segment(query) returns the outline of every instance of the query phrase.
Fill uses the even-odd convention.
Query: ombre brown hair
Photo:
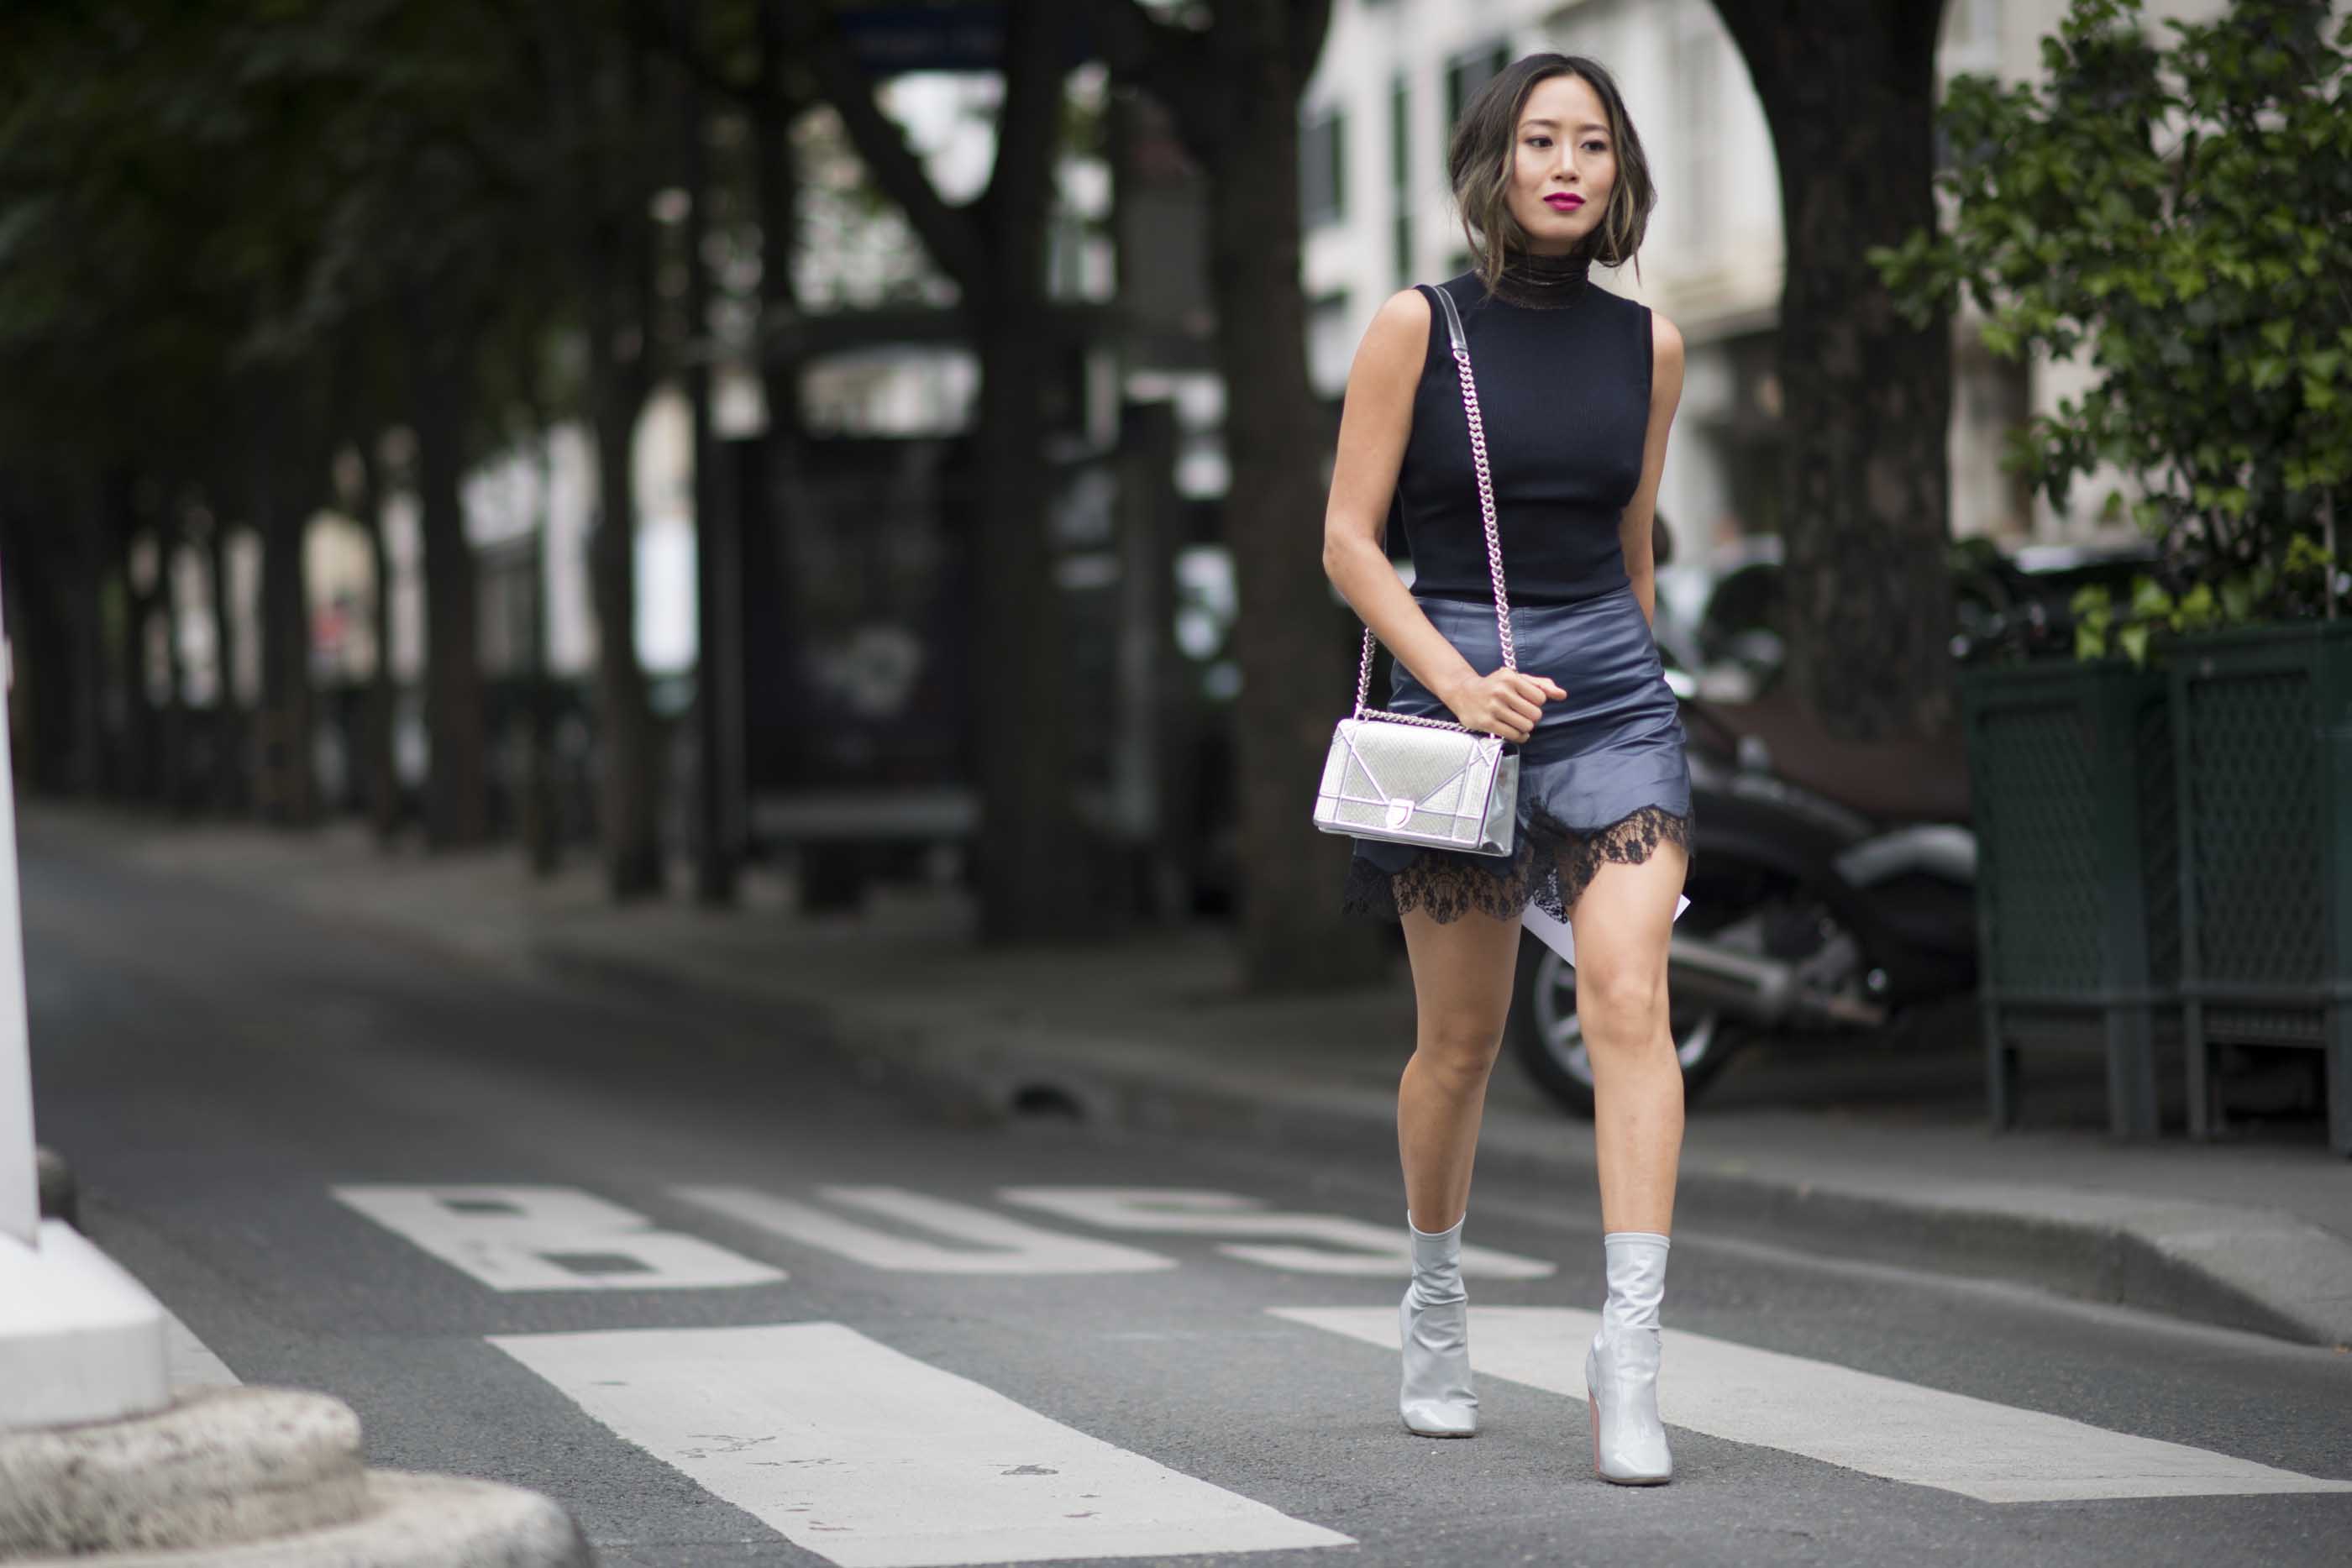
[[[1604,68],[1591,58],[1547,53],[1522,57],[1498,72],[1480,89],[1454,129],[1448,157],[1449,180],[1475,267],[1486,287],[1493,289],[1511,252],[1525,250],[1528,235],[1509,211],[1508,192],[1515,163],[1517,128],[1529,93],[1538,83],[1562,75],[1585,80],[1603,105],[1617,166],[1616,181],[1601,221],[1580,248],[1597,265],[1622,267],[1638,254],[1656,197],[1648,162],[1615,82]]]

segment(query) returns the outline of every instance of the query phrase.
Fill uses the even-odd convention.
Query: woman
[[[1424,1437],[1471,1437],[1476,1428],[1458,1251],[1486,1086],[1502,1040],[1526,906],[1532,903],[1572,926],[1578,1015],[1592,1064],[1608,1297],[1587,1360],[1596,1473],[1619,1484],[1661,1484],[1673,1469],[1656,1405],[1660,1308],[1684,1112],[1680,1070],[1668,1024],[1665,957],[1690,847],[1690,786],[1681,723],[1654,645],[1652,516],[1685,362],[1681,336],[1663,317],[1588,281],[1587,267],[1633,259],[1654,198],[1640,144],[1612,80],[1593,60],[1547,54],[1518,60],[1489,81],[1454,131],[1448,170],[1476,267],[1444,284],[1463,317],[1489,460],[1518,670],[1503,668],[1465,412],[1448,336],[1432,295],[1408,288],[1386,302],[1365,334],[1349,382],[1326,523],[1325,568],[1339,591],[1395,657],[1391,710],[1453,719],[1520,747],[1518,821],[1513,854],[1491,857],[1358,840],[1345,896],[1349,909],[1402,920],[1418,1005],[1416,1047],[1401,1082],[1398,1120],[1413,1275],[1402,1303],[1404,1425]],[[1393,497],[1417,570],[1410,592],[1391,566],[1382,540]]]

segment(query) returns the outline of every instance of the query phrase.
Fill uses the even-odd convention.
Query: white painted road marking
[[[645,1217],[571,1186],[411,1186],[365,1185],[331,1187],[334,1197],[494,1290],[501,1291],[697,1289],[773,1283],[786,1279],[785,1273],[686,1234],[657,1229]]]
[[[509,1335],[488,1341],[566,1394],[593,1418],[808,1550],[849,1568],[892,1568],[1034,1560],[1283,1550],[1353,1543],[1350,1540],[1056,1423],[978,1384],[904,1355],[835,1322],[749,1327]]]
[[[882,1231],[806,1204],[741,1186],[683,1186],[671,1189],[675,1196],[793,1241],[826,1249],[881,1270],[953,1274],[1055,1275],[1150,1271],[1175,1268],[1174,1260],[1120,1244],[1054,1233],[984,1209],[888,1186],[824,1186],[818,1192],[828,1203],[861,1208],[949,1238],[957,1245],[948,1246]]]
[[[1220,1253],[1277,1269],[1321,1274],[1406,1278],[1411,1269],[1404,1215],[1388,1228],[1341,1216],[1266,1211],[1261,1199],[1215,1190],[1140,1187],[1023,1186],[1000,1189],[1000,1199],[1016,1206],[1036,1207],[1103,1228],[1143,1232],[1296,1239],[1319,1243],[1315,1246],[1229,1243],[1216,1247]],[[1467,1244],[1460,1249],[1465,1275],[1489,1280],[1528,1280],[1551,1277],[1558,1266],[1549,1261]]]
[[[2352,1481],[2314,1478],[2171,1442],[2142,1437],[1824,1363],[1667,1328],[1659,1406],[1666,1423],[1729,1440],[1793,1452],[1884,1479],[1949,1490],[1992,1502],[2352,1491]],[[1475,1373],[1584,1399],[1583,1353],[1600,1322],[1596,1312],[1559,1308],[1473,1306],[1470,1327]],[[1394,1308],[1270,1308],[1275,1315],[1394,1350],[1399,1343]]]

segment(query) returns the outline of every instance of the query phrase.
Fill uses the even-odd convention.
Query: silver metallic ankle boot
[[[1672,1460],[1655,1396],[1661,1353],[1660,1312],[1670,1239],[1664,1234],[1614,1231],[1604,1235],[1608,1291],[1601,1325],[1587,1354],[1586,1375],[1590,1396],[1596,1474],[1608,1481],[1627,1485],[1659,1485],[1672,1479]]]
[[[1440,1234],[1419,1231],[1408,1218],[1413,1276],[1400,1307],[1402,1375],[1400,1406],[1405,1427],[1417,1435],[1434,1437],[1466,1437],[1475,1434],[1477,1400],[1473,1390],[1466,1340],[1466,1295],[1462,1283],[1459,1257],[1462,1220]]]

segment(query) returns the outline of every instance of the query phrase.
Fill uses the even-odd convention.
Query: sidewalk
[[[36,802],[20,810],[26,852],[102,857],[152,873],[207,880],[373,927],[383,936],[543,979],[582,976],[655,992],[689,990],[754,1030],[785,1020],[850,1061],[860,1074],[976,1116],[1076,1110],[1093,1125],[1212,1134],[1302,1147],[1364,1145],[1392,1137],[1396,1076],[1411,1049],[1413,1005],[1402,962],[1390,984],[1336,998],[1244,998],[1230,945],[1216,930],[1186,930],[1095,946],[997,954],[972,945],[966,903],[945,894],[886,892],[858,916],[799,916],[777,878],[748,877],[742,909],[707,913],[683,898],[615,909],[584,855],[548,883],[533,883],[512,850],[454,857],[379,854],[356,826],[296,837],[243,826],[188,826]],[[2352,1343],[2352,1166],[2311,1141],[2116,1144],[2098,1130],[2097,1067],[2028,1059],[2028,1131],[1995,1136],[1982,1117],[1980,1061],[1970,1042],[1895,1050],[1858,1040],[1832,1049],[1758,1048],[1734,1061],[1689,1117],[1677,1202],[1678,1227],[2037,1286],[2055,1291],[2339,1347]],[[1593,1190],[1591,1126],[1560,1114],[1507,1059],[1495,1077],[1480,1152],[1482,1171],[1508,1166],[1581,1196]]]

